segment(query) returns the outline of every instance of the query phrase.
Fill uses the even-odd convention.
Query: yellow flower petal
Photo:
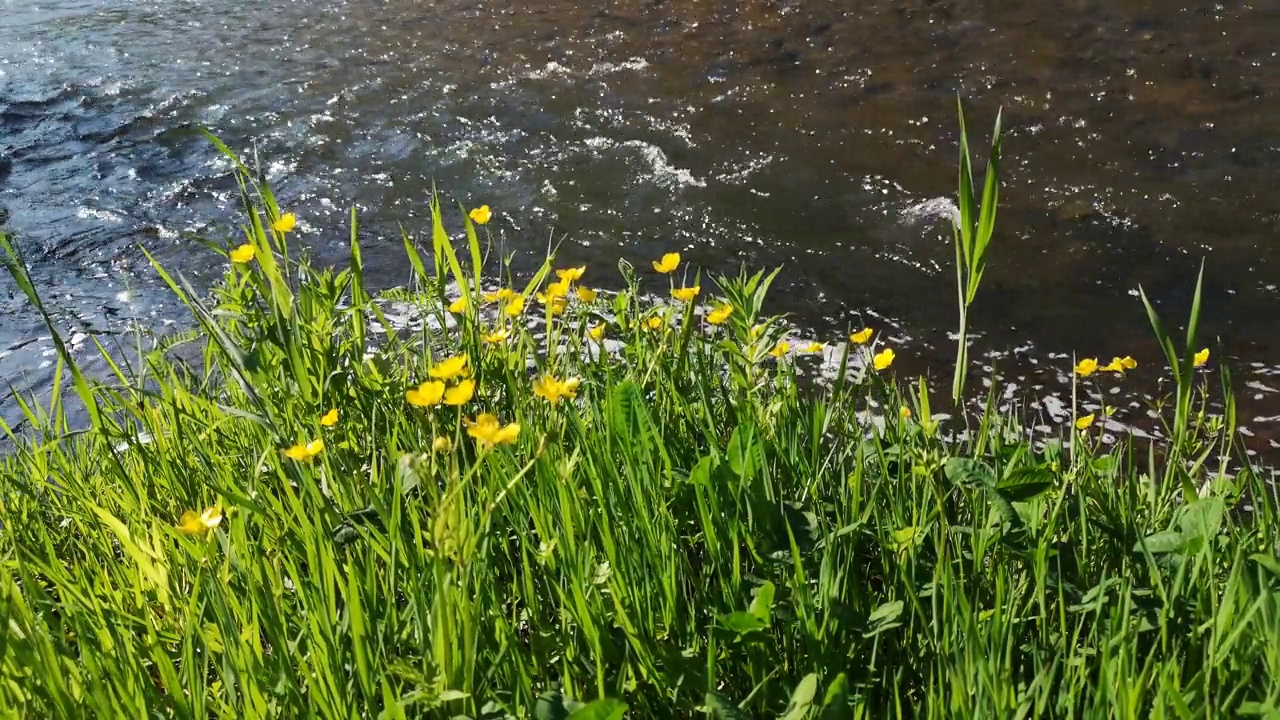
[[[503,328],[482,335],[483,342],[493,345],[499,345],[505,342],[510,334],[510,330]]]
[[[1087,377],[1097,371],[1098,365],[1096,358],[1086,358],[1079,361],[1075,368],[1076,374],[1082,377]]]
[[[509,444],[514,443],[517,439],[521,428],[518,423],[509,423],[498,430],[494,435],[494,444]]]
[[[489,206],[487,204],[471,210],[468,215],[472,222],[479,225],[485,225],[490,221],[492,214]]]
[[[517,293],[513,290],[509,288],[503,288],[492,292],[485,292],[481,295],[486,303],[505,302],[517,297]]]
[[[229,254],[229,258],[232,263],[239,264],[245,264],[250,262],[255,258],[256,250],[254,246],[246,243],[241,245],[234,249]]]
[[[406,391],[406,400],[412,405],[419,407],[429,407],[437,405],[442,401],[445,391],[445,384],[440,381],[425,381],[419,387]]]
[[[562,298],[567,296],[571,285],[571,281],[562,279],[548,285],[546,295],[552,298]]]
[[[335,408],[329,410],[319,421],[322,426],[327,427],[332,427],[337,424],[339,415],[338,414],[338,410]]]
[[[733,305],[724,304],[711,311],[707,316],[707,321],[713,325],[720,325],[727,321],[733,311]]]
[[[1210,350],[1206,347],[1194,354],[1193,359],[1193,366],[1198,368],[1204,366],[1208,361],[1210,357]]]
[[[812,342],[804,347],[803,351],[807,353],[816,353],[821,352],[824,348],[823,343],[817,342]]]
[[[878,371],[884,370],[891,366],[896,356],[892,349],[887,348],[873,356],[873,368]]]
[[[583,302],[592,302],[596,300],[598,295],[598,291],[584,286],[579,286],[576,290],[578,299]]]
[[[203,534],[219,526],[224,516],[220,506],[214,505],[198,513],[190,510],[183,513],[176,528],[179,532],[189,535]]]
[[[428,369],[428,373],[431,377],[442,380],[448,380],[463,374],[467,371],[468,358],[465,354],[448,358],[439,362],[432,367]]]
[[[280,233],[288,233],[293,231],[296,227],[296,215],[293,213],[285,213],[278,218],[272,225],[273,230]]]
[[[318,439],[304,444],[297,444],[285,450],[284,453],[289,458],[299,462],[306,462],[312,460],[322,452],[325,446],[323,440]]]
[[[1091,413],[1091,414],[1078,418],[1075,422],[1075,427],[1079,430],[1084,430],[1090,427],[1094,423],[1095,415]]]
[[[603,322],[588,329],[587,333],[590,338],[597,343],[601,341],[605,334],[606,326]]]
[[[1122,367],[1126,370],[1130,370],[1136,368],[1138,364],[1131,356],[1126,356],[1120,359],[1120,363]]]
[[[434,439],[432,445],[433,452],[448,452],[452,449],[453,445],[452,441],[447,437],[441,436]]]
[[[668,274],[674,272],[680,264],[681,257],[679,252],[664,254],[660,261],[653,261],[652,265],[655,271],[659,273]]]
[[[873,334],[873,330],[871,328],[867,327],[850,335],[850,341],[855,344],[860,345],[867,343],[871,338]]]
[[[674,298],[683,302],[689,302],[696,298],[700,292],[700,286],[692,286],[673,289],[671,293]]]
[[[579,378],[571,378],[561,381],[547,373],[533,382],[533,391],[536,396],[547,400],[550,404],[555,405],[563,398],[576,398],[576,392],[581,382]]]
[[[514,443],[519,435],[520,427],[516,422],[503,426],[495,415],[486,413],[480,415],[473,421],[465,421],[468,435],[476,440],[481,447],[490,448],[496,445]]]
[[[790,343],[785,341],[779,341],[769,352],[770,355],[775,358],[780,358],[787,354],[790,350]]]
[[[556,275],[562,282],[569,283],[575,282],[581,279],[585,272],[587,266],[583,266],[566,268],[556,270]]]
[[[519,316],[523,310],[525,302],[524,296],[514,295],[503,308],[503,312],[508,316],[513,317]]]
[[[467,310],[469,303],[466,295],[462,295],[451,303],[448,307],[449,312],[457,314],[463,313]]]
[[[456,406],[460,406],[471,400],[474,394],[475,386],[474,380],[466,379],[445,391],[443,398],[445,404]]]
[[[647,319],[646,318],[644,325],[649,330],[657,330],[663,326],[663,318],[659,316],[653,316]]]
[[[906,406],[901,406],[900,411],[900,418],[905,420],[911,418],[913,413],[910,407]]]

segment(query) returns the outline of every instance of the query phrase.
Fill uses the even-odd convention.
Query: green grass
[[[987,410],[960,441],[931,414],[923,383],[864,369],[883,345],[848,346],[849,368],[827,386],[810,382],[812,359],[769,354],[787,330],[762,310],[771,275],[701,279],[702,302],[718,296],[735,308],[724,325],[711,327],[693,304],[645,302],[641,290],[667,295],[672,277],[648,273],[649,257],[622,268],[625,290],[582,303],[572,292],[565,314],[553,318],[532,296],[555,280],[552,258],[522,291],[530,300],[504,346],[483,343],[500,306],[483,302],[484,229],[466,222],[467,241],[454,248],[435,205],[429,261],[406,241],[417,279],[410,298],[429,322],[421,333],[394,333],[363,285],[354,216],[350,267],[337,273],[291,257],[271,192],[243,168],[244,241],[256,250],[205,299],[165,274],[201,328],[152,350],[142,345],[108,382],[91,381],[65,362],[76,397],[24,403],[32,428],[0,464],[0,713],[13,717],[350,717],[689,718],[1036,717],[1197,718],[1280,714],[1280,568],[1274,489],[1246,467],[1226,474],[1233,422],[1205,412],[1219,381],[1172,350],[1180,391],[1169,445],[1100,447],[1095,427],[1040,447],[1029,444],[1020,419]],[[406,398],[445,357],[466,354],[478,390],[463,406],[413,407]],[[520,427],[516,442],[482,448],[462,423],[483,412]],[[552,404],[533,393],[535,377],[580,378],[575,398]],[[183,513],[217,507],[224,519],[207,532],[179,533]],[[619,353],[596,353],[586,331],[604,320]],[[446,289],[459,287],[471,298],[446,331]],[[290,460],[281,451],[322,438],[325,448],[309,461]],[[11,242],[2,242],[21,288],[37,299]],[[72,401],[89,408],[87,428],[67,424]],[[199,351],[200,363],[175,360],[175,341]],[[526,329],[532,314],[549,323],[543,338]],[[601,283],[607,272],[591,267],[579,284]],[[337,425],[319,423],[334,408]]]

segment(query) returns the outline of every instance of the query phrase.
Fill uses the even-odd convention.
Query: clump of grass
[[[1062,442],[1031,446],[1017,419],[989,409],[966,435],[946,436],[930,409],[926,385],[898,381],[884,345],[847,345],[837,381],[827,388],[804,383],[805,359],[780,350],[785,330],[763,310],[771,274],[689,280],[679,258],[664,258],[644,280],[628,265],[623,292],[591,296],[599,268],[559,268],[551,257],[525,286],[487,293],[480,281],[487,211],[464,217],[465,243],[456,248],[434,203],[430,265],[406,242],[426,323],[415,333],[396,333],[364,286],[355,216],[347,270],[316,269],[288,253],[293,220],[243,166],[244,243],[229,249],[226,276],[208,299],[157,267],[200,324],[201,364],[193,369],[159,350],[141,353],[105,383],[84,378],[62,353],[91,426],[71,431],[60,398],[25,405],[34,428],[0,464],[0,707],[16,716],[611,718],[1146,717],[1274,714],[1280,706],[1280,578],[1275,492],[1247,467],[1188,496],[1160,462],[1207,477],[1183,455],[1098,448],[1087,430],[1064,427]],[[1189,402],[1177,416],[1183,445],[1229,447],[1229,437]],[[38,298],[12,243],[2,241],[11,273],[39,308]],[[666,304],[643,301],[644,288],[672,295]],[[1180,382],[1202,384],[1206,376],[1185,365]],[[534,312],[545,321],[539,336],[524,321]]]

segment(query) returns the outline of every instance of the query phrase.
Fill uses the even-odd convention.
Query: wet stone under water
[[[134,322],[159,330],[186,325],[186,315],[162,287],[138,246],[199,284],[215,278],[220,266],[193,235],[224,243],[235,234],[236,203],[230,170],[198,131],[206,126],[241,152],[257,151],[283,202],[301,217],[297,238],[324,261],[343,261],[348,207],[361,211],[370,281],[391,288],[408,279],[397,225],[421,232],[433,182],[451,200],[495,207],[494,234],[528,271],[554,238],[566,263],[589,264],[592,283],[607,283],[619,257],[640,263],[673,249],[710,273],[784,266],[773,304],[812,337],[837,342],[849,326],[877,325],[898,341],[900,373],[928,372],[944,388],[953,349],[945,333],[955,325],[952,255],[942,199],[954,191],[957,92],[967,100],[975,143],[982,147],[997,107],[1005,111],[1005,183],[991,263],[972,320],[979,332],[976,349],[1033,404],[1059,407],[1072,355],[1134,355],[1141,365],[1120,387],[1123,408],[1158,391],[1160,357],[1136,294],[1141,284],[1169,319],[1185,315],[1200,258],[1207,260],[1204,340],[1232,368],[1250,446],[1266,454],[1280,441],[1279,314],[1280,144],[1274,130],[1280,115],[1280,7],[1272,3],[1072,2],[664,2],[620,0],[606,4],[552,0],[527,7],[501,2],[366,0],[248,3],[226,0],[0,2],[0,215],[15,232],[63,332],[87,356],[95,337],[110,345]],[[0,296],[0,377],[20,390],[48,391],[53,348],[22,294],[5,278]]]

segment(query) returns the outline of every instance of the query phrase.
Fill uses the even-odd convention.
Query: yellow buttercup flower
[[[775,358],[780,358],[787,354],[790,350],[790,344],[786,341],[779,341],[769,352],[770,355]]]
[[[1098,363],[1096,358],[1086,358],[1079,361],[1075,368],[1076,374],[1082,377],[1087,377],[1095,372],[1098,368]]]
[[[465,379],[453,387],[446,390],[443,396],[444,403],[453,406],[460,406],[470,401],[474,394],[475,386],[474,380],[470,379]]]
[[[1122,373],[1137,366],[1136,361],[1131,357],[1114,357],[1110,363],[1097,369],[1100,371],[1109,372]]]
[[[323,415],[319,421],[322,426],[327,427],[331,427],[337,424],[338,420],[338,410],[335,408],[330,410],[324,415]]]
[[[576,290],[578,299],[583,302],[592,302],[596,300],[598,295],[598,291],[584,286],[578,286]]]
[[[657,330],[663,326],[663,319],[659,316],[653,316],[645,320],[644,326],[649,330]]]
[[[749,338],[753,340],[759,337],[765,328],[765,324],[758,324],[751,327],[748,332]]]
[[[466,295],[463,295],[452,302],[448,307],[449,312],[457,314],[464,313],[468,307],[468,300]]]
[[[905,420],[911,418],[913,414],[911,408],[907,406],[901,406],[899,414],[900,414],[900,418]]]
[[[177,530],[183,534],[190,535],[201,535],[215,528],[220,525],[224,517],[222,510],[217,506],[212,506],[198,513],[190,510],[184,512],[176,526]]]
[[[428,374],[432,377],[441,380],[448,380],[466,373],[468,362],[468,358],[465,354],[444,359],[428,369]]]
[[[525,298],[520,295],[514,295],[506,304],[503,309],[504,314],[511,317],[519,316],[523,310],[525,302]]]
[[[556,270],[556,275],[562,282],[569,283],[575,282],[581,279],[585,272],[587,266],[572,267]]]
[[[867,343],[871,338],[874,332],[871,328],[867,327],[850,335],[850,341],[855,344],[860,345]]]
[[[594,326],[589,328],[587,332],[589,337],[596,342],[600,342],[603,338],[605,334],[606,326],[603,322]]]
[[[679,252],[670,253],[664,254],[660,261],[652,261],[652,266],[657,273],[668,274],[674,272],[680,264],[681,257]]]
[[[499,345],[503,343],[508,339],[510,332],[507,328],[503,328],[482,335],[482,341],[488,344],[495,345]]]
[[[574,398],[581,381],[577,378],[569,378],[563,381],[556,379],[553,375],[547,374],[533,382],[533,391],[535,395],[546,400],[554,406],[558,403],[561,398]]]
[[[416,388],[411,389],[406,392],[406,399],[411,405],[419,407],[431,407],[440,404],[445,394],[445,384],[440,381],[425,381]]]
[[[896,356],[892,349],[887,348],[873,356],[873,366],[875,370],[880,371],[886,369],[891,366]]]
[[[566,279],[562,279],[554,283],[549,284],[547,288],[547,295],[559,298],[567,297],[572,281]]]
[[[247,243],[241,245],[234,249],[229,254],[229,258],[232,263],[239,264],[245,264],[250,262],[255,258],[256,250],[253,245]]]
[[[824,348],[824,344],[819,342],[811,342],[803,348],[803,351],[807,353],[816,353],[821,352]]]
[[[299,462],[306,462],[311,460],[317,456],[324,450],[325,445],[322,439],[318,439],[304,444],[297,444],[285,450],[284,453],[289,458]]]
[[[509,288],[503,288],[492,292],[484,292],[482,296],[486,303],[505,302],[517,297],[517,293],[513,290]]]
[[[692,286],[673,289],[671,293],[674,298],[683,302],[689,302],[696,298],[700,292],[700,286]]]
[[[479,445],[485,448],[491,448],[497,445],[514,443],[518,437],[521,426],[517,423],[511,423],[503,426],[494,414],[480,414],[474,421],[466,421],[468,435],[476,440]]]
[[[712,310],[707,316],[707,321],[713,325],[720,325],[727,321],[733,311],[733,306],[728,304],[724,304]]]
[[[568,307],[568,300],[564,297],[553,297],[546,303],[551,316],[558,316],[563,314]]]
[[[272,229],[280,233],[288,233],[293,231],[296,227],[296,215],[293,213],[285,213],[278,218],[272,225]]]
[[[433,440],[432,447],[433,451],[443,453],[448,452],[452,449],[453,444],[449,437],[441,436],[436,438]]]
[[[1096,416],[1092,413],[1079,418],[1075,422],[1075,427],[1079,430],[1084,430],[1090,427],[1094,422]]]
[[[492,214],[489,206],[487,204],[471,210],[468,215],[472,222],[479,225],[485,225],[490,221]]]
[[[1207,347],[1197,352],[1193,356],[1193,366],[1198,368],[1203,366],[1208,362],[1210,355],[1210,351]]]

